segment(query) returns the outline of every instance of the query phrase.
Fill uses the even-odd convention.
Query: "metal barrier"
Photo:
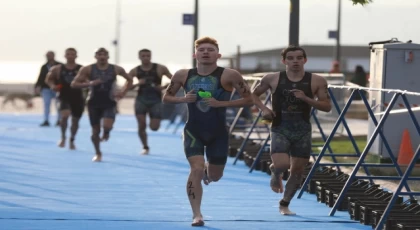
[[[337,199],[329,215],[333,216],[341,203],[352,182],[356,179],[367,179],[371,181],[374,179],[393,180],[399,180],[400,182],[397,189],[394,193],[379,222],[376,227],[376,229],[382,229],[385,221],[391,209],[400,195],[409,195],[413,200],[413,196],[420,195],[420,192],[412,192],[408,185],[407,180],[419,180],[419,177],[410,177],[411,172],[417,160],[420,156],[420,144],[404,175],[401,169],[397,162],[381,129],[388,117],[398,98],[401,97],[407,109],[411,119],[419,135],[420,135],[420,126],[413,112],[406,96],[409,95],[420,96],[420,93],[389,89],[378,89],[362,87],[334,86],[329,84],[329,90],[331,95],[331,99],[335,102],[334,94],[331,89],[346,89],[353,90],[339,117],[334,126],[331,134],[327,139],[322,149],[305,180],[297,197],[299,199],[302,195],[318,166],[326,165],[333,166],[354,166],[352,171]],[[345,115],[353,100],[355,93],[359,93],[372,120],[376,127],[366,146],[360,155],[358,152],[357,145],[353,145],[357,154],[352,157],[358,157],[357,163],[320,163],[321,159],[325,156],[325,152],[335,134],[338,127],[341,123],[345,124]],[[393,93],[392,99],[379,121],[375,117],[373,112],[365,96],[366,95],[360,91],[380,91],[386,93]],[[364,162],[366,156],[378,134],[380,135],[388,152],[392,162],[392,164],[369,164]],[[368,170],[365,171],[367,175],[365,176],[358,176],[356,175],[361,166],[365,168],[370,167],[394,167],[396,170],[399,176],[374,176],[370,175]],[[407,192],[402,192],[401,190],[404,186]],[[348,136],[352,136],[350,132]],[[341,154],[336,157],[342,156]]]
[[[417,148],[413,158],[409,164],[404,174],[393,154],[386,138],[382,131],[382,128],[388,117],[398,98],[402,98],[407,111],[417,131],[420,136],[420,127],[409,102],[406,95],[420,96],[420,93],[389,89],[380,89],[330,84],[328,88],[335,111],[334,113],[338,115],[330,132],[326,134],[322,123],[319,118],[319,114],[314,108],[311,112],[312,120],[324,141],[320,154],[312,153],[314,163],[301,187],[297,198],[300,199],[314,174],[319,167],[317,166],[335,166],[340,171],[340,166],[345,166],[354,167],[332,208],[329,215],[333,216],[343,200],[346,193],[349,189],[352,182],[356,179],[367,179],[372,185],[374,179],[391,180],[400,180],[398,186],[382,215],[380,220],[375,229],[382,229],[385,222],[392,208],[396,202],[399,196],[408,196],[412,199],[416,196],[420,196],[420,192],[412,192],[407,182],[409,180],[420,180],[420,177],[412,177],[410,176],[416,162],[420,157],[420,144]],[[355,94],[359,94],[375,127],[373,134],[369,139],[365,148],[360,151],[345,119],[346,114],[353,101]],[[252,125],[242,127],[237,124],[238,118],[243,110],[239,108],[238,112],[230,125],[229,133],[233,134],[235,128],[242,128],[245,133],[244,139],[239,148],[233,163],[235,165],[237,161],[243,152],[244,148],[249,140],[259,140],[262,144],[250,168],[250,173],[254,170],[256,165],[265,148],[269,147],[270,136],[269,134],[264,138],[251,138],[251,135],[257,126],[262,114],[260,110],[253,120]],[[379,120],[376,119],[375,115],[366,98],[364,91],[380,91],[384,93],[393,93],[392,99]],[[378,135],[381,137],[392,163],[388,164],[381,164],[365,163],[365,159],[373,143]],[[330,148],[330,144],[335,135],[339,132],[341,126],[347,133],[349,138],[354,148],[355,154],[334,154]],[[370,174],[369,167],[394,167],[399,176],[374,176]],[[345,91],[343,89],[352,90],[349,98],[346,103],[339,103],[343,99],[344,92],[339,93],[339,99],[336,98],[337,91]],[[337,157],[354,157],[358,159],[356,163],[338,163]],[[323,156],[332,156],[333,163],[321,163]],[[356,175],[361,166],[365,170],[366,176],[362,176]],[[268,92],[263,103],[267,104],[271,102],[271,96]],[[258,84],[259,78],[253,77],[253,88]],[[269,130],[267,124],[262,128]],[[403,186],[407,192],[402,192]],[[330,153],[326,154],[327,149]]]

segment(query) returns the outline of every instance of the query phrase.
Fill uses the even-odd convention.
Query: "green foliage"
[[[363,6],[373,2],[373,0],[350,0],[354,3],[352,4],[355,5],[359,4]]]

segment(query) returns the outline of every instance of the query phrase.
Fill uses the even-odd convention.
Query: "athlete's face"
[[[205,64],[213,64],[217,62],[217,58],[218,60],[221,56],[218,49],[215,45],[208,43],[203,43],[205,44],[200,44],[196,49],[196,51],[194,55],[194,58],[196,58],[198,63]]]
[[[55,57],[55,54],[52,52],[48,52],[47,51],[46,58],[48,62],[53,61],[54,61]]]
[[[72,50],[69,50],[65,52],[65,57],[68,63],[69,62],[73,62],[75,61],[77,57],[77,53],[76,52]]]
[[[140,52],[139,57],[140,61],[141,59],[142,64],[150,64],[151,60],[151,52]]]
[[[95,57],[98,62],[99,63],[100,63],[104,64],[108,62],[109,56],[107,52],[97,52],[95,56]]]
[[[282,59],[283,64],[285,64],[288,70],[295,72],[299,72],[299,71],[303,70],[303,67],[307,60],[304,56],[303,52],[299,50],[297,51],[291,51],[287,52],[286,57],[283,61]]]

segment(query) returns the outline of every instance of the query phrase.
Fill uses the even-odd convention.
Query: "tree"
[[[374,1],[372,0],[350,0],[354,3],[352,4],[355,5],[359,4],[363,6],[364,5],[366,5]]]

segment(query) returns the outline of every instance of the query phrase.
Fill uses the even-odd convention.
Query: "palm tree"
[[[355,5],[359,4],[363,6],[364,5],[366,5],[374,1],[372,0],[350,0],[354,3],[352,4]]]

